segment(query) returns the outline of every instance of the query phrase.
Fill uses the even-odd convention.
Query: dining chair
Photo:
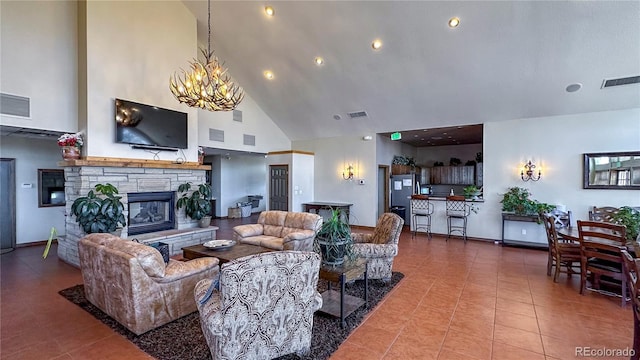
[[[429,197],[426,195],[413,195],[410,202],[411,208],[411,215],[413,228],[412,237],[415,237],[419,229],[424,229],[427,233],[428,239],[432,239],[431,226],[431,216],[434,210],[434,205],[429,201]]]
[[[606,206],[600,207],[593,206],[589,213],[589,221],[596,221],[607,222],[611,223],[613,216],[617,213],[619,209],[615,207]]]
[[[572,220],[572,212],[570,211],[564,211],[556,209],[554,209],[549,213],[553,218],[554,224],[556,229],[564,228],[567,227],[571,226]]]
[[[634,354],[631,358],[631,360],[640,360],[640,279],[639,281],[640,273],[640,259],[636,259],[626,250],[621,250],[624,267],[624,271],[627,279],[629,291],[631,298],[632,310],[634,318],[634,333],[633,340],[634,338],[633,346]]]
[[[467,226],[467,218],[470,213],[470,207],[465,200],[465,196],[458,196],[454,195],[446,197],[446,211],[448,230],[447,240],[454,231],[460,232],[465,242],[467,241],[467,234],[466,230]],[[457,220],[457,224],[453,222]]]
[[[556,218],[551,214],[543,214],[543,221],[547,235],[549,249],[548,250],[548,254],[547,275],[550,276],[552,267],[555,266],[554,278],[554,282],[558,281],[559,272],[565,272],[570,276],[574,273],[580,272],[580,269],[575,269],[578,271],[574,271],[574,263],[580,266],[581,260],[580,245],[576,243],[560,241],[556,229]],[[563,266],[566,270],[562,270]]]
[[[626,305],[627,281],[622,268],[622,257],[621,250],[626,249],[626,227],[619,225],[604,222],[592,221],[585,221],[577,220],[580,241],[581,261],[581,281],[580,294],[584,294],[584,290],[586,287],[587,276],[591,275],[591,289],[607,295],[613,295],[613,293],[607,291],[603,291],[600,287],[602,284],[616,286],[619,280],[621,288],[622,306]]]

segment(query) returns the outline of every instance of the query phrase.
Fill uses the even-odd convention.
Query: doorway
[[[269,197],[269,210],[277,210],[288,211],[288,165],[269,165],[270,172]]]
[[[377,182],[378,184],[378,217],[384,213],[389,211],[389,181],[390,177],[389,172],[389,165],[379,165],[378,168]]]
[[[1,158],[0,161],[0,204],[6,204],[0,207],[0,232],[0,253],[3,254],[14,250],[16,245],[16,225],[15,172],[15,159]]]

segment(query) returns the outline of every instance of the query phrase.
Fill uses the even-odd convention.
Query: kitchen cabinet
[[[430,168],[430,184],[444,184],[451,185],[455,184],[460,185],[468,185],[475,184],[475,166],[442,166],[438,167],[434,167]]]

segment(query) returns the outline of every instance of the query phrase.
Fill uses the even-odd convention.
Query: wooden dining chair
[[[548,253],[547,275],[550,276],[552,267],[555,266],[554,278],[554,282],[558,281],[559,272],[565,272],[570,276],[574,273],[579,273],[580,269],[574,270],[574,266],[580,266],[581,262],[580,244],[563,241],[560,241],[556,229],[556,218],[551,214],[543,214],[543,221],[547,235],[549,248]],[[561,270],[564,266],[565,270]]]
[[[640,273],[640,259],[635,259],[626,249],[621,251],[624,267],[624,272],[627,279],[629,291],[631,298],[632,310],[634,318],[634,334],[633,338],[634,340],[633,344],[634,356],[631,357],[631,360],[640,360],[640,279],[639,281]]]
[[[589,219],[590,221],[613,222],[613,216],[617,213],[619,209],[615,207],[606,206],[600,207],[593,206],[593,207],[589,212]]]
[[[626,249],[626,227],[610,223],[578,220],[577,223],[580,240],[581,262],[581,281],[580,294],[584,294],[588,274],[592,277],[591,284],[591,289],[607,295],[612,295],[612,293],[600,290],[600,284],[617,285],[615,281],[619,281],[621,286],[622,307],[626,304],[627,284],[627,280],[622,268],[622,255],[621,250]]]

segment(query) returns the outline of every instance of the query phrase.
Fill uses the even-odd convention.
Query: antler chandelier
[[[244,97],[244,93],[243,89],[232,81],[223,66],[211,50],[211,1],[208,1],[208,46],[207,51],[200,49],[204,57],[204,64],[196,59],[190,62],[191,68],[188,72],[182,69],[182,77],[175,74],[170,79],[170,89],[178,101],[192,107],[196,107],[212,111],[229,111],[235,109]]]

